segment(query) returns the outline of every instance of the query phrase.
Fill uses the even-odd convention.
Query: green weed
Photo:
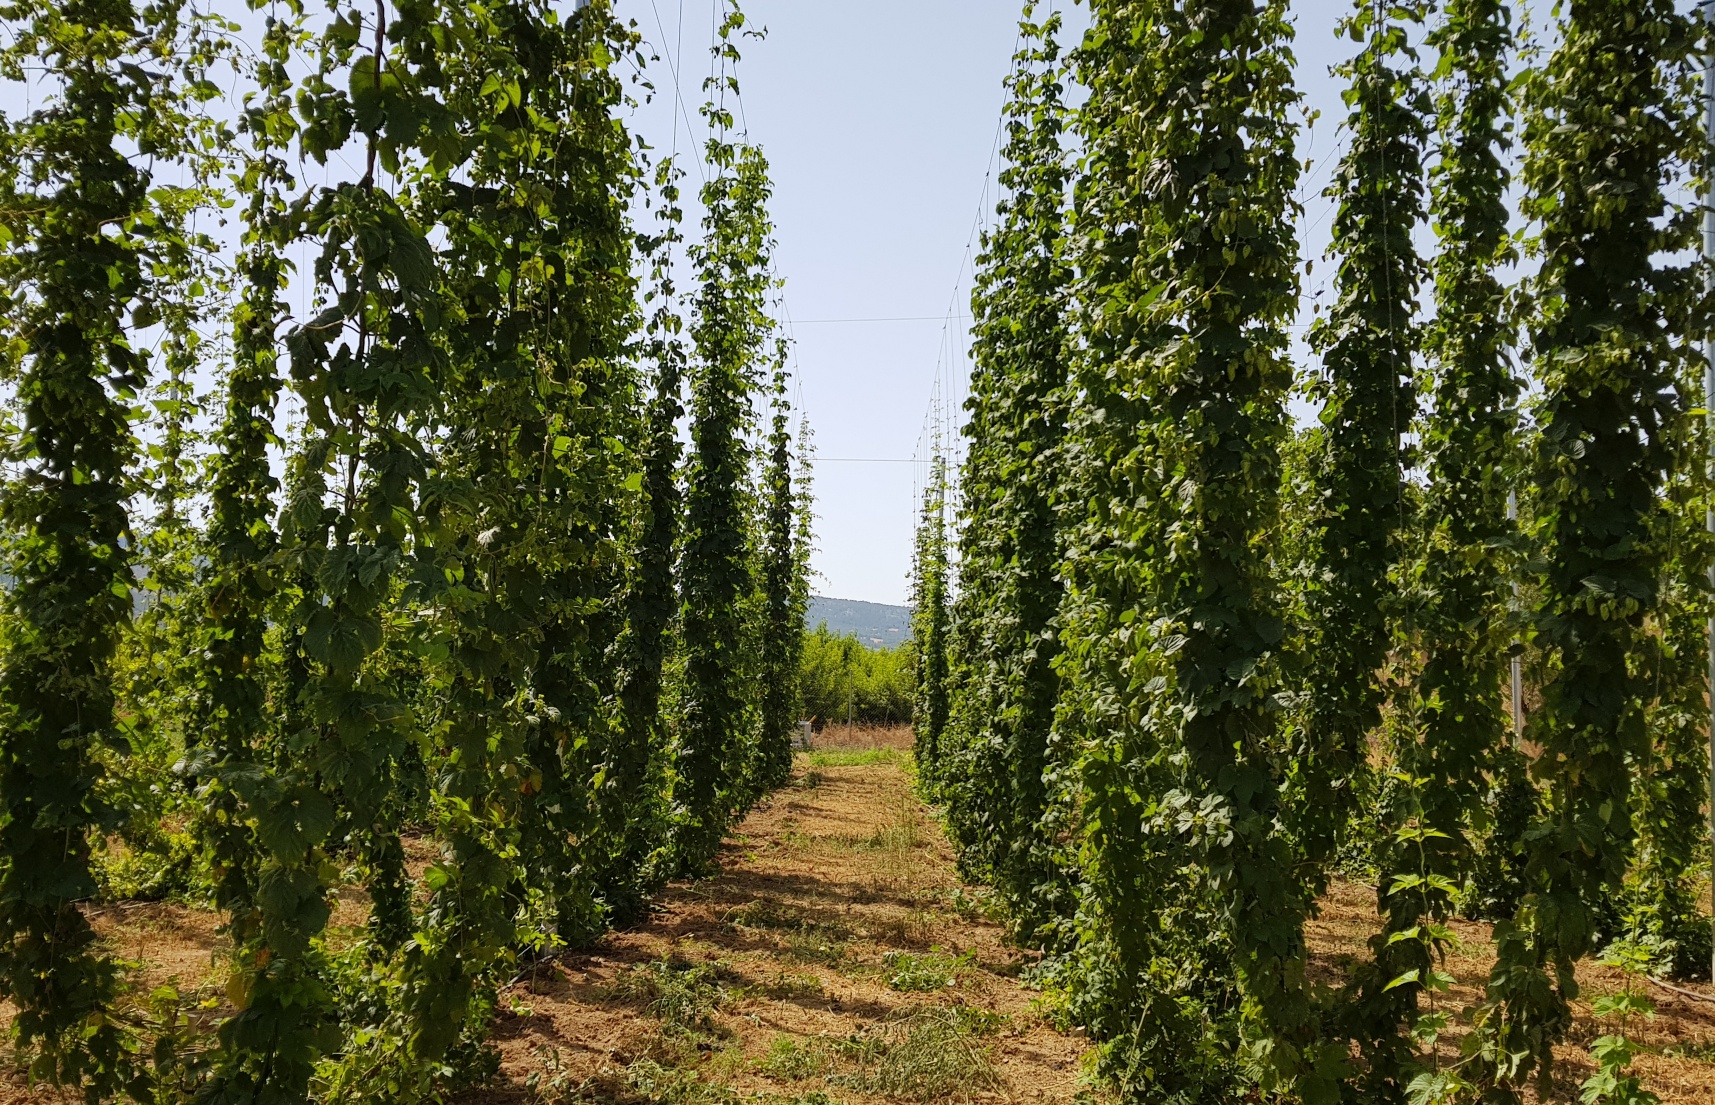
[[[879,749],[814,751],[808,754],[808,762],[813,768],[824,768],[866,766],[900,763],[905,755],[901,750],[886,748]]]
[[[797,911],[771,899],[759,899],[735,908],[726,914],[725,919],[729,924],[741,927],[772,929],[793,929],[802,923]]]
[[[775,975],[773,979],[763,984],[760,988],[764,994],[777,1000],[787,1000],[801,998],[819,998],[824,994],[821,979],[814,975],[804,974],[787,974],[782,972]]]
[[[984,920],[998,920],[1001,910],[991,891],[981,888],[969,891],[962,887],[958,887],[951,892],[948,899],[948,904],[952,911],[965,921]]]
[[[1706,1063],[1715,1063],[1715,1039],[1682,1041],[1662,1047],[1661,1054],[1666,1057],[1686,1059]]]
[[[645,1003],[644,1012],[660,1021],[664,1032],[712,1032],[715,1028],[713,1017],[732,995],[723,983],[732,980],[732,972],[722,963],[690,963],[674,958],[664,958],[631,969],[620,976],[608,991],[615,999]]]
[[[627,1082],[633,1090],[646,1097],[651,1105],[739,1105],[740,1098],[730,1086],[702,1079],[697,1071],[665,1066],[651,1059],[640,1059],[626,1068]]]
[[[846,945],[832,932],[820,926],[805,925],[796,933],[787,936],[787,952],[792,958],[805,962],[834,966],[844,961],[849,953]]]
[[[785,1081],[800,1081],[825,1075],[833,1065],[834,1057],[827,1045],[820,1040],[811,1040],[800,1043],[790,1035],[777,1035],[771,1042],[767,1054],[755,1063],[757,1067],[767,1077]]]
[[[754,1105],[839,1105],[838,1101],[822,1090],[813,1090],[802,1093],[787,1095],[766,1092],[746,1099]]]
[[[920,956],[898,951],[889,951],[883,955],[883,967],[888,972],[887,985],[893,990],[906,992],[933,992],[953,986],[960,972],[969,969],[974,961],[971,953],[956,957],[941,954],[937,951]]]

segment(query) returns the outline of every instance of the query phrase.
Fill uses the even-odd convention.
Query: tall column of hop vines
[[[173,770],[179,749],[197,744],[200,728],[195,721],[203,599],[196,576],[205,550],[196,517],[205,435],[198,424],[206,412],[197,369],[222,358],[226,345],[219,331],[205,332],[204,320],[224,310],[228,281],[225,261],[201,218],[223,201],[231,130],[208,116],[197,101],[219,95],[212,83],[203,82],[194,93],[154,98],[155,123],[179,133],[181,183],[159,182],[149,191],[157,244],[149,263],[157,279],[144,310],[132,313],[134,327],[153,320],[159,329],[152,374],[159,378],[148,401],[147,442],[132,477],[136,494],[151,501],[152,515],[138,530],[133,572],[138,584],[129,631],[121,635],[112,668],[115,708],[123,721],[124,757],[108,755],[102,787],[128,815],[118,834],[137,863],[150,866],[138,889],[164,893],[187,886],[197,865],[191,836],[174,831],[172,817],[188,800],[187,779]],[[208,23],[192,18],[177,49],[187,74],[196,73],[230,46]]]
[[[1295,305],[1293,103],[1284,6],[1220,0],[1183,4],[1138,0],[1095,4],[1095,26],[1081,53],[1092,96],[1083,117],[1091,169],[1079,186],[1079,234],[1085,237],[1085,354],[1076,498],[1090,502],[1067,560],[1075,574],[1066,634],[1083,734],[1077,782],[1083,802],[1089,930],[1106,1031],[1120,1037],[1107,1056],[1123,1078],[1166,1085],[1220,1084],[1231,1076],[1232,1051],[1214,1042],[1223,1022],[1240,1031],[1240,1076],[1317,1101],[1332,1096],[1340,1050],[1321,1041],[1304,976],[1303,919],[1307,906],[1280,823],[1276,690],[1281,621],[1266,541],[1277,514],[1279,441],[1286,423],[1285,324]],[[1196,915],[1181,912],[1199,895],[1224,945],[1162,953]],[[1190,982],[1182,970],[1200,956],[1214,957],[1212,980]],[[1238,1003],[1218,994],[1223,975],[1238,987]],[[1179,981],[1152,978],[1178,959]],[[1169,874],[1190,867],[1197,884]]]
[[[34,1078],[80,1087],[93,1099],[129,1087],[146,1094],[124,1022],[107,1014],[119,993],[117,967],[99,948],[79,903],[93,895],[89,835],[117,827],[118,817],[99,796],[98,752],[123,753],[108,670],[118,631],[130,617],[134,538],[127,510],[128,470],[138,452],[127,415],[146,380],[148,355],[133,342],[129,323],[151,317],[161,224],[151,217],[149,159],[176,156],[162,116],[173,113],[174,75],[148,72],[174,53],[179,9],[171,3],[138,9],[128,0],[19,1],[0,8],[11,32],[0,63],[7,80],[32,82],[32,107],[0,131],[0,267],[9,313],[5,377],[16,389],[19,430],[5,448],[16,473],[0,494],[0,514],[11,534],[0,665],[0,873],[0,992],[17,1010],[9,1029]]]
[[[916,531],[912,577],[912,638],[914,653],[914,755],[929,793],[937,797],[947,782],[951,764],[946,754],[945,740],[951,705],[949,659],[950,630],[948,542],[946,530],[947,491],[946,462],[938,453],[932,458]]]
[[[640,327],[633,234],[627,212],[639,179],[631,137],[619,118],[626,96],[616,69],[638,48],[638,38],[603,0],[572,16],[563,110],[556,165],[564,189],[553,241],[554,292],[547,306],[544,355],[565,367],[549,406],[553,477],[543,494],[555,514],[540,521],[540,567],[550,592],[533,692],[528,755],[546,782],[528,798],[535,842],[527,848],[528,864],[559,887],[553,922],[558,940],[583,943],[599,934],[611,910],[599,872],[612,844],[603,827],[611,817],[616,766],[632,756],[608,705],[623,666],[613,644],[625,630],[628,564],[624,535],[642,489],[637,474],[643,413],[632,344]],[[519,36],[519,53],[530,54],[529,36]]]
[[[1541,270],[1533,282],[1532,356],[1541,386],[1536,504],[1546,564],[1534,617],[1537,643],[1558,663],[1528,734],[1543,749],[1535,768],[1545,785],[1543,821],[1529,833],[1531,889],[1514,920],[1496,926],[1497,959],[1475,1024],[1485,1080],[1509,1098],[1533,1071],[1546,1086],[1554,1047],[1572,1023],[1568,1003],[1579,995],[1573,965],[1592,948],[1592,903],[1619,890],[1633,847],[1631,770],[1649,756],[1647,667],[1630,661],[1649,652],[1649,622],[1661,612],[1666,548],[1661,541],[1662,490],[1673,459],[1673,425],[1682,415],[1674,386],[1688,377],[1687,309],[1697,289],[1694,269],[1662,265],[1661,257],[1690,249],[1695,241],[1696,213],[1673,210],[1664,190],[1685,164],[1699,164],[1689,85],[1694,28],[1667,0],[1635,4],[1595,0],[1566,9],[1559,46],[1527,87],[1524,179],[1532,212],[1540,221]]]
[[[612,422],[632,404],[616,356],[629,330],[631,295],[623,214],[630,160],[608,113],[618,94],[605,69],[620,48],[605,5],[591,5],[563,24],[529,4],[493,9],[486,19],[466,19],[463,9],[403,6],[397,39],[451,44],[423,86],[438,88],[461,145],[431,149],[412,198],[423,219],[441,227],[447,365],[423,435],[437,443],[422,502],[425,527],[409,596],[427,612],[423,652],[438,659],[425,726],[437,765],[429,800],[440,853],[425,875],[430,892],[418,939],[404,946],[395,1023],[375,1039],[374,1055],[348,1058],[340,1093],[364,1098],[374,1062],[393,1061],[402,1099],[428,1094],[450,1048],[479,1038],[494,1003],[495,970],[510,957],[520,920],[580,936],[591,927],[592,904],[570,841],[587,833],[589,766],[581,754],[589,735],[589,644],[576,623],[590,610],[592,586],[614,560],[610,502],[626,484]],[[459,177],[437,171],[439,165],[462,165]]]
[[[1339,70],[1348,80],[1348,147],[1328,193],[1339,200],[1330,250],[1338,259],[1334,302],[1309,337],[1323,364],[1308,390],[1322,405],[1311,468],[1317,487],[1312,576],[1307,587],[1306,710],[1301,808],[1305,852],[1313,865],[1326,862],[1352,808],[1352,773],[1362,769],[1369,735],[1380,724],[1381,671],[1389,646],[1388,576],[1405,516],[1403,440],[1415,409],[1412,356],[1417,344],[1415,308],[1422,267],[1411,238],[1423,215],[1422,149],[1428,103],[1407,44],[1407,28],[1421,20],[1421,9],[1408,8],[1406,25],[1381,16],[1369,0],[1360,1],[1340,27],[1366,47]],[[1321,890],[1319,871],[1311,888]]]
[[[1378,903],[1387,925],[1371,942],[1373,962],[1358,971],[1357,1030],[1372,1052],[1363,1080],[1373,1092],[1409,1073],[1409,1045],[1399,1029],[1407,1021],[1418,1039],[1432,1041],[1450,1018],[1445,1009],[1422,1013],[1419,1000],[1445,992],[1448,979],[1439,962],[1455,939],[1446,924],[1473,862],[1469,829],[1481,818],[1487,777],[1496,772],[1507,741],[1500,689],[1509,629],[1505,606],[1511,570],[1506,493],[1516,475],[1514,431],[1519,388],[1508,363],[1511,332],[1508,295],[1495,270],[1511,259],[1506,192],[1508,11],[1495,0],[1463,0],[1448,5],[1428,41],[1440,50],[1439,74],[1445,83],[1436,100],[1439,158],[1433,177],[1432,214],[1441,249],[1433,265],[1436,313],[1425,343],[1432,358],[1432,408],[1422,422],[1423,459],[1430,475],[1422,510],[1425,545],[1408,567],[1406,621],[1422,654],[1414,715],[1418,725],[1395,725],[1392,752],[1396,777]],[[1406,296],[1389,308],[1411,310]]]
[[[434,404],[444,368],[442,305],[428,227],[407,206],[423,149],[445,149],[449,114],[413,67],[425,54],[389,46],[387,5],[341,5],[308,48],[317,68],[297,88],[299,155],[325,163],[331,158],[362,164],[362,176],[313,189],[293,205],[298,234],[315,245],[310,293],[317,313],[286,332],[292,387],[304,410],[305,436],[290,466],[290,491],[281,529],[281,571],[294,587],[280,623],[286,644],[281,709],[292,766],[282,821],[258,827],[277,834],[268,851],[294,857],[266,892],[281,908],[302,914],[310,938],[326,924],[330,847],[350,845],[361,857],[373,903],[370,926],[377,956],[404,943],[411,930],[410,901],[391,803],[393,767],[407,749],[409,710],[379,662],[386,633],[401,632],[393,613],[407,562],[421,531],[417,496],[427,461],[418,428]],[[421,31],[407,18],[400,23],[405,32]]]
[[[1147,822],[1167,785],[1162,745],[1145,726],[1143,633],[1149,622],[1140,566],[1154,555],[1163,485],[1147,454],[1155,432],[1155,403],[1138,359],[1165,331],[1151,311],[1168,287],[1141,263],[1140,223],[1155,218],[1156,193],[1136,179],[1134,158],[1154,155],[1156,135],[1138,124],[1157,102],[1158,43],[1140,31],[1165,5],[1111,3],[1092,8],[1093,25],[1073,57],[1087,96],[1074,121],[1086,155],[1072,195],[1071,240],[1075,245],[1074,327],[1082,339],[1071,362],[1070,406],[1064,452],[1065,505],[1060,514],[1066,591],[1059,614],[1062,682],[1056,732],[1071,760],[1058,783],[1072,812],[1081,880],[1076,945],[1064,960],[1069,1014],[1099,1041],[1099,1069],[1129,1094],[1153,1093],[1163,1084],[1219,1095],[1232,1088],[1233,1064],[1199,1045],[1201,1039],[1233,1044],[1232,1018],[1210,1010],[1233,1005],[1226,942],[1198,890],[1167,865]],[[1184,929],[1218,936],[1176,942],[1160,914],[1170,906]]]
[[[783,339],[777,348],[772,400],[772,422],[766,446],[761,494],[761,581],[762,619],[759,741],[756,786],[765,792],[783,785],[791,775],[792,739],[799,713],[798,670],[802,656],[807,594],[795,584],[799,561],[795,544],[797,505],[793,483],[793,457],[786,369],[787,348]]]
[[[1416,409],[1412,357],[1417,345],[1416,298],[1423,269],[1411,237],[1423,214],[1425,117],[1431,108],[1407,36],[1422,19],[1422,8],[1361,1],[1340,27],[1365,47],[1346,65],[1349,145],[1328,192],[1339,199],[1330,250],[1338,259],[1334,302],[1309,335],[1323,363],[1309,390],[1323,402],[1314,468],[1318,490],[1314,571],[1307,589],[1306,710],[1298,803],[1313,895],[1325,887],[1325,865],[1354,808],[1353,774],[1364,769],[1369,738],[1381,723],[1381,671],[1390,650],[1390,572],[1401,557],[1397,546],[1406,521],[1404,436]],[[1367,1065],[1362,1082],[1386,1082],[1396,1077],[1405,1053],[1397,1024],[1414,1010],[1417,989],[1391,984],[1406,971],[1428,972],[1428,943],[1390,940],[1392,932],[1409,928],[1424,908],[1421,880],[1399,873],[1406,853],[1423,847],[1421,820],[1398,811],[1400,837],[1383,848],[1378,906],[1388,917],[1388,930],[1372,943],[1379,979],[1362,972],[1357,1003],[1349,1010]],[[1414,748],[1395,752],[1404,773],[1420,768]]]
[[[1705,808],[1709,793],[1709,618],[1712,599],[1707,567],[1715,561],[1715,538],[1705,526],[1711,491],[1706,419],[1688,416],[1672,426],[1673,452],[1656,541],[1665,551],[1661,598],[1650,628],[1654,646],[1639,672],[1651,686],[1645,721],[1649,736],[1649,756],[1633,765],[1633,808],[1638,837],[1635,855],[1619,903],[1623,911],[1616,936],[1644,954],[1654,970],[1682,979],[1707,978],[1711,967],[1711,927],[1702,909],[1702,889],[1691,871],[1710,827]],[[1690,408],[1709,409],[1701,358],[1692,355],[1682,365],[1675,389]],[[1708,295],[1689,317],[1688,333],[1707,329]],[[1691,167],[1708,176],[1708,133],[1703,132],[1704,159]]]
[[[959,765],[948,773],[941,797],[965,867],[989,877],[1003,898],[1016,931],[1028,941],[1060,911],[1054,888],[1060,877],[1041,824],[1049,800],[1043,778],[1059,689],[1053,665],[1059,649],[1054,621],[1062,594],[1056,521],[1067,355],[1066,291],[1071,281],[1064,240],[1067,167],[1061,140],[1065,122],[1057,13],[1035,25],[1027,8],[1007,106],[1008,136],[997,225],[986,237],[973,293],[974,337],[967,429],[970,444],[961,481],[958,526],[960,577],[950,662],[960,671],[948,742]]]
[[[131,473],[134,538],[132,620],[120,637],[109,669],[121,741],[98,753],[103,765],[97,794],[125,813],[116,835],[92,836],[100,894],[166,895],[200,890],[202,869],[195,836],[179,827],[193,800],[188,778],[177,770],[180,750],[197,742],[196,707],[203,597],[197,585],[204,538],[198,519],[207,436],[200,423],[207,412],[200,367],[221,361],[227,346],[219,327],[205,325],[228,307],[230,263],[209,231],[226,196],[231,126],[203,106],[221,96],[207,69],[232,57],[226,22],[188,8],[180,14],[143,13],[154,39],[149,48],[150,65],[168,64],[173,75],[156,85],[146,126],[155,136],[146,224],[151,245],[147,260],[152,277],[150,295],[132,314],[133,341],[149,347],[153,385],[131,410],[143,448]],[[157,1077],[179,1078],[184,1069],[157,1050]]]
[[[795,444],[794,465],[792,603],[800,613],[798,621],[800,635],[798,645],[801,652],[807,637],[807,618],[815,575],[812,560],[815,549],[814,476],[814,430],[804,414],[800,413]],[[802,707],[803,679],[796,677]],[[796,671],[802,671],[801,663]]]
[[[703,110],[715,132],[707,144],[707,160],[716,173],[703,188],[705,240],[691,251],[699,285],[692,331],[697,351],[690,378],[691,452],[686,480],[681,586],[684,680],[673,780],[675,862],[683,873],[707,871],[728,825],[735,788],[743,787],[743,742],[752,729],[741,647],[746,632],[741,601],[753,591],[750,570],[750,434],[765,342],[773,324],[766,314],[772,229],[766,207],[771,190],[766,159],[756,146],[731,142],[732,113],[723,100],[737,85],[726,69],[739,57],[732,37],[743,27],[743,15],[730,8],[717,49],[723,75],[711,81],[723,102],[710,102]]]
[[[1691,870],[1709,829],[1705,808],[1708,791],[1708,624],[1710,598],[1705,568],[1715,557],[1704,521],[1709,485],[1698,452],[1704,446],[1690,419],[1675,434],[1676,453],[1657,540],[1668,547],[1662,598],[1654,619],[1655,647],[1640,675],[1649,681],[1651,701],[1646,712],[1649,758],[1634,765],[1634,816],[1638,834],[1637,853],[1627,877],[1619,935],[1647,953],[1653,968],[1679,978],[1706,978],[1711,966],[1710,920],[1700,909],[1704,895]],[[1687,397],[1701,393],[1688,373],[1679,388]]]
[[[654,369],[643,429],[639,515],[635,520],[624,633],[618,643],[618,728],[601,801],[616,843],[596,880],[612,919],[619,924],[640,914],[645,896],[659,878],[657,849],[664,843],[662,756],[668,736],[663,717],[664,674],[678,603],[676,557],[680,531],[682,495],[678,480],[682,446],[678,430],[687,360],[672,271],[674,247],[682,240],[677,167],[669,160],[658,166],[656,184],[662,196],[665,231],[649,245],[654,306],[643,342],[644,360]]]
[[[282,150],[295,134],[288,63],[302,33],[296,11],[269,17],[255,62],[259,93],[239,122],[249,140],[238,188],[249,197],[243,216],[244,236],[237,272],[243,288],[233,316],[233,359],[223,378],[225,407],[212,464],[211,507],[206,540],[208,563],[202,588],[207,604],[198,708],[202,736],[186,758],[204,804],[196,829],[209,851],[215,877],[215,904],[228,915],[226,930],[235,947],[229,993],[240,995],[237,1011],[220,1027],[220,1048],[206,1093],[213,1102],[252,1102],[274,1093],[293,1100],[307,1094],[317,1054],[338,1045],[329,1035],[329,1001],[310,942],[328,918],[312,851],[299,836],[296,808],[316,787],[280,744],[281,731],[268,706],[264,662],[270,617],[279,587],[273,519],[278,482],[270,467],[270,451],[279,444],[274,427],[279,388],[277,331],[287,312],[282,297],[289,270],[283,251],[295,235],[286,193],[293,180]]]

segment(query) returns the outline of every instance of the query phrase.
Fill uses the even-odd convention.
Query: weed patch
[[[795,933],[788,935],[786,939],[788,954],[798,961],[836,967],[848,957],[848,948],[839,938],[841,934],[828,927],[805,924]]]
[[[732,995],[724,983],[734,980],[732,972],[722,963],[691,964],[672,956],[632,968],[621,975],[609,989],[608,996],[617,1000],[642,1003],[646,1014],[660,1021],[664,1033],[705,1033],[714,1031],[714,1016]]]
[[[822,980],[815,975],[803,974],[788,974],[783,972],[777,974],[770,980],[762,984],[760,988],[765,995],[776,1000],[786,1000],[808,998],[819,998],[824,995]]]
[[[789,929],[798,927],[803,921],[794,909],[771,899],[758,899],[736,908],[727,913],[725,919],[728,923],[739,927],[773,929]]]
[[[814,768],[872,766],[882,764],[899,764],[906,754],[901,750],[889,748],[814,751],[808,754],[808,762]]]
[[[933,992],[954,986],[961,971],[971,968],[974,957],[969,953],[956,957],[935,952],[920,956],[898,951],[889,951],[883,955],[883,967],[888,972],[887,983],[890,989],[905,992]]]
[[[833,1065],[834,1056],[830,1048],[822,1041],[812,1040],[801,1042],[789,1035],[777,1035],[771,1042],[767,1053],[755,1063],[759,1071],[770,1078],[783,1081],[800,1081],[826,1075]]]
[[[632,1089],[645,1096],[651,1105],[739,1105],[740,1098],[734,1089],[721,1083],[705,1080],[694,1070],[665,1066],[651,1059],[641,1059],[631,1064],[626,1071],[627,1082]]]
[[[841,1042],[839,1053],[858,1068],[855,1072],[830,1076],[830,1084],[845,1085],[862,1092],[887,1095],[920,1102],[966,1100],[974,1093],[1002,1089],[1004,1082],[993,1060],[991,1048],[981,1039],[992,1032],[994,1027],[969,1017],[961,1007],[935,1006],[919,1009],[899,1021],[867,1028]]]

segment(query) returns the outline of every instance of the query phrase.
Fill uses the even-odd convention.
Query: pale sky
[[[743,122],[773,163],[778,262],[796,340],[803,401],[821,456],[815,475],[818,515],[817,589],[830,596],[888,603],[906,602],[918,468],[900,461],[922,455],[921,438],[936,385],[962,399],[965,338],[968,304],[973,228],[993,210],[996,132],[1021,9],[1012,0],[746,0],[745,12],[768,36],[742,46]],[[622,5],[652,44],[667,43],[656,75],[662,101],[640,110],[637,126],[659,149],[669,145],[663,103],[671,101],[672,68],[679,68],[682,94],[701,141],[701,81],[707,74],[713,0],[630,0]],[[1323,113],[1305,149],[1317,162],[1305,178],[1306,234],[1316,257],[1327,242],[1327,205],[1315,197],[1325,182],[1342,107],[1326,69],[1353,45],[1334,38],[1333,26],[1346,4],[1314,2],[1299,5],[1297,53],[1307,104]],[[1068,27],[1084,27],[1088,10],[1065,3]],[[691,145],[682,117],[677,141]],[[879,319],[911,321],[823,322],[831,319]]]

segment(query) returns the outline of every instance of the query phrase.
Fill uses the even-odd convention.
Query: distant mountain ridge
[[[825,622],[832,633],[856,635],[866,646],[882,648],[895,647],[910,638],[911,611],[906,607],[812,595],[806,617],[807,627],[813,631],[820,624]]]

